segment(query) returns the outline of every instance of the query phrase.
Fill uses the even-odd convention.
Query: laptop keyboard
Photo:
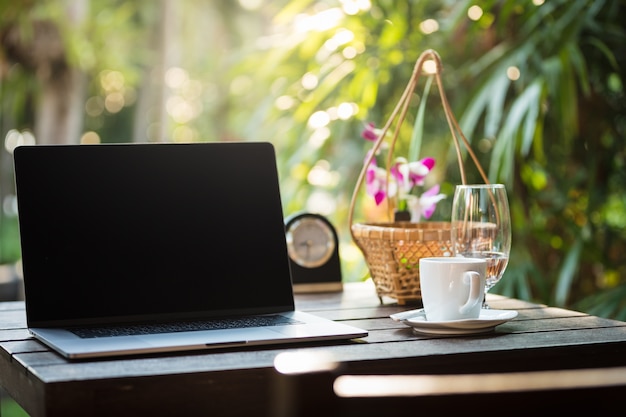
[[[179,332],[211,330],[241,328],[260,327],[282,325],[300,324],[302,322],[279,315],[265,315],[263,316],[257,316],[241,318],[224,318],[211,320],[175,322],[152,324],[139,324],[101,327],[84,327],[71,329],[71,332],[82,338],[91,338],[153,334]]]

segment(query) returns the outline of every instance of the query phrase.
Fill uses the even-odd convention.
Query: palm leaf
[[[583,246],[583,242],[581,237],[578,237],[570,249],[566,256],[563,264],[559,272],[558,278],[556,283],[555,302],[557,306],[565,306],[571,290],[574,278],[578,269],[580,257]]]

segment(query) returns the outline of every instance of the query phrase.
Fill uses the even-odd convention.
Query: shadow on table
[[[508,416],[528,416],[538,412],[553,413],[593,411],[595,415],[613,410],[626,394],[626,367],[596,368],[523,372],[447,375],[361,375],[345,373],[342,366],[324,357],[312,357],[306,354],[286,354],[278,355],[275,362],[274,409],[272,414],[278,417],[337,416],[347,417],[351,416],[388,415],[404,412],[445,415],[455,412],[477,415],[488,410],[503,413]]]

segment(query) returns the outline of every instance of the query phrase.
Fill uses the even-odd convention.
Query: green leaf
[[[571,290],[576,271],[578,270],[579,261],[583,246],[583,242],[581,237],[578,237],[566,255],[564,262],[560,270],[556,284],[555,302],[557,306],[565,306]]]
[[[542,103],[543,79],[538,79],[527,88],[523,95],[528,109],[523,125],[521,149],[520,150],[522,155],[527,156],[534,139],[537,126],[537,121]]]
[[[472,137],[476,128],[477,124],[487,105],[490,97],[490,83],[488,83],[476,93],[466,107],[459,122],[461,128],[468,138]]]
[[[591,91],[590,81],[588,75],[587,69],[584,58],[580,49],[577,44],[569,44],[568,48],[570,60],[569,60],[574,70],[578,77],[578,81],[585,96],[589,96]],[[601,44],[605,47],[607,45]],[[611,55],[614,60],[614,55],[613,57],[611,53]]]
[[[490,99],[488,105],[485,123],[485,136],[490,137],[495,137],[500,125],[502,118],[505,104],[505,100],[510,82],[510,80],[506,75],[506,71],[502,70],[499,75],[496,74],[489,86],[488,90]]]
[[[507,117],[497,138],[493,151],[490,169],[490,180],[495,181],[501,178],[507,183],[511,182],[513,177],[514,157],[515,144],[523,123],[524,117],[534,117],[534,121],[538,113],[540,104],[539,99],[541,95],[541,81],[537,80],[526,89],[514,102],[510,109]],[[526,127],[526,130],[533,132],[530,127]]]

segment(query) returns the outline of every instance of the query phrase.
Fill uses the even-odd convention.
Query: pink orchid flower
[[[371,122],[370,122],[368,123],[367,123],[364,129],[361,134],[361,136],[365,139],[369,141],[376,141],[379,137],[381,133],[382,133],[380,129],[376,129],[375,124]]]
[[[380,205],[387,195],[386,188],[387,190],[387,175],[386,170],[377,166],[375,158],[373,159],[366,170],[366,175],[365,179],[366,183],[366,193],[374,197],[376,205]],[[393,184],[389,184],[390,193],[396,194]],[[369,158],[369,152],[366,160]]]
[[[421,217],[430,218],[433,214],[437,204],[441,199],[445,198],[445,194],[439,194],[439,185],[435,185],[420,196],[412,195],[411,192],[415,186],[423,186],[426,177],[435,165],[435,159],[430,157],[424,158],[418,161],[409,162],[404,158],[398,157],[387,174],[387,170],[377,166],[376,158],[372,158],[366,170],[365,177],[367,194],[374,198],[376,205],[380,205],[386,197],[391,198],[397,197],[397,210],[404,210],[409,209],[412,221],[419,221]],[[382,131],[376,128],[374,123],[368,122],[362,132],[361,136],[368,141],[375,141],[379,139]],[[372,151],[369,151],[365,160],[366,164],[370,158]]]
[[[428,157],[419,161],[411,162],[407,162],[405,158],[397,158],[395,163],[391,169],[391,173],[401,186],[402,190],[406,193],[409,193],[412,188],[417,185],[424,185],[424,179],[436,164],[434,158]]]
[[[411,217],[412,221],[418,221],[422,216],[428,220],[433,214],[436,208],[438,202],[445,198],[445,194],[439,193],[441,187],[437,184],[426,191],[418,198],[411,199],[408,204],[411,212]]]

